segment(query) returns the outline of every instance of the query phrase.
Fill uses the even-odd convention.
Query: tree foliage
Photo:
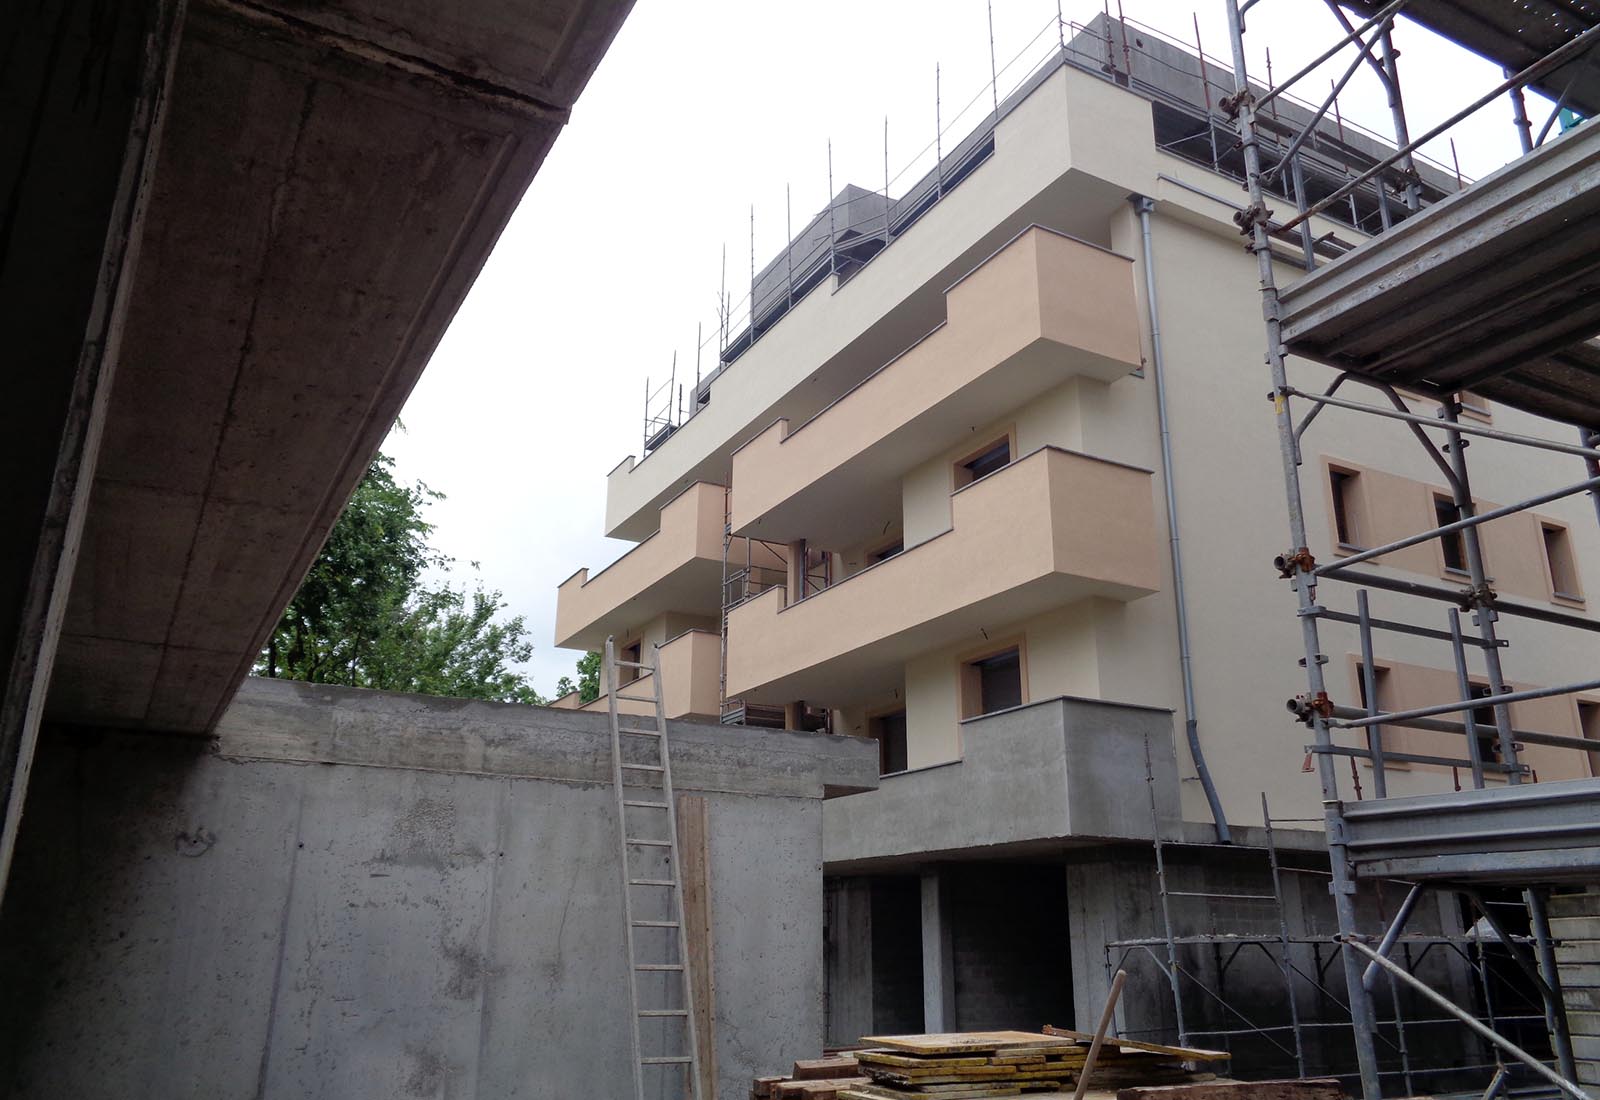
[[[428,545],[433,526],[423,518],[423,508],[444,495],[419,482],[407,487],[394,481],[391,458],[380,454],[366,473],[295,598],[285,611],[255,666],[259,675],[386,690],[526,703],[545,702],[515,668],[533,652],[523,616],[495,619],[504,606],[499,592],[425,584],[427,569],[447,567],[453,560]]]
[[[559,698],[575,691],[579,692],[579,704],[590,702],[599,697],[599,687],[601,656],[598,652],[587,652],[577,660],[576,670],[578,675],[576,683],[568,676],[563,675],[558,681],[555,691],[555,697]]]

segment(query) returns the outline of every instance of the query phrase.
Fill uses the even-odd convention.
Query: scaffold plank
[[[1284,349],[1377,380],[1445,391],[1464,389],[1537,414],[1585,425],[1600,423],[1600,348],[1590,342],[1600,331],[1600,124],[1585,123],[1280,291]]]

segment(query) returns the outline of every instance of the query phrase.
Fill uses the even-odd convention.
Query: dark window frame
[[[1446,573],[1465,575],[1469,573],[1464,529],[1438,536],[1439,548]],[[1465,518],[1453,497],[1434,491],[1432,498],[1435,526],[1442,527]]]
[[[908,734],[907,709],[903,706],[896,709],[869,715],[867,721],[867,735],[879,743],[880,776],[897,774],[908,770]]]
[[[1340,549],[1352,551],[1360,550],[1363,546],[1362,516],[1357,495],[1359,491],[1359,471],[1331,464],[1328,468],[1329,486],[1331,496],[1335,542]]]
[[[962,488],[1006,468],[1016,460],[1013,436],[1007,431],[953,463],[953,477],[956,489]]]

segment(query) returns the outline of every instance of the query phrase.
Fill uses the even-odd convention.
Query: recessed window
[[[895,711],[871,717],[868,721],[868,734],[879,743],[880,763],[880,774],[887,775],[907,770],[907,716],[904,708]]]
[[[1356,494],[1358,475],[1354,472],[1333,467],[1329,472],[1335,532],[1338,545],[1346,549],[1357,549],[1360,545],[1361,532],[1358,523],[1358,508]]]
[[[1468,571],[1464,537],[1464,531],[1456,530],[1439,536],[1444,563],[1447,570],[1464,573]],[[1434,503],[1436,525],[1441,527],[1458,522],[1463,518],[1460,509],[1453,499],[1435,494]]]
[[[1374,665],[1373,674],[1376,700],[1369,703],[1364,666],[1358,663],[1356,670],[1357,676],[1357,688],[1362,708],[1371,712],[1382,712],[1387,704],[1389,693],[1390,669]]]
[[[1494,705],[1477,707],[1472,712],[1480,761],[1487,764],[1501,762],[1496,711]],[[1475,683],[1470,686],[1470,697],[1486,699],[1494,696],[1489,684]]]
[[[1583,737],[1596,745],[1595,750],[1588,753],[1590,771],[1592,776],[1600,777],[1600,701],[1578,700],[1577,705],[1580,730]]]
[[[962,670],[962,717],[974,717],[1021,705],[1023,701],[1020,647],[1009,648],[965,663]]]
[[[994,441],[974,454],[956,464],[955,479],[957,488],[964,486],[999,470],[1011,463],[1011,450],[1009,437]]]
[[[871,552],[866,555],[866,565],[872,565],[884,561],[903,552],[904,546],[902,538],[896,540]]]
[[[1358,662],[1355,669],[1356,675],[1357,692],[1362,709],[1375,713],[1383,713],[1394,705],[1391,685],[1391,669],[1374,665],[1373,675],[1376,699],[1369,703],[1363,664]],[[1401,747],[1397,742],[1397,731],[1391,728],[1384,728],[1381,732],[1380,745],[1387,750],[1401,751]]]
[[[619,660],[626,663],[620,664],[617,670],[617,678],[619,682],[619,686],[631,683],[640,677],[641,673],[640,668],[630,666],[641,664],[642,640],[623,647],[620,653]]]
[[[1579,600],[1581,596],[1575,559],[1568,530],[1564,527],[1546,522],[1541,522],[1541,533],[1553,594],[1564,599]]]

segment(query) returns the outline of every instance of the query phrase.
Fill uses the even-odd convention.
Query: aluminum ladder
[[[614,638],[607,639],[603,656],[623,890],[635,1100],[702,1099],[702,1090],[684,914],[676,819],[658,649],[652,646],[649,664],[617,660]],[[653,724],[644,716],[619,714],[618,701],[650,703],[654,712]],[[617,669],[632,669],[636,677],[623,686]],[[634,694],[621,694],[624,686],[634,689]]]

